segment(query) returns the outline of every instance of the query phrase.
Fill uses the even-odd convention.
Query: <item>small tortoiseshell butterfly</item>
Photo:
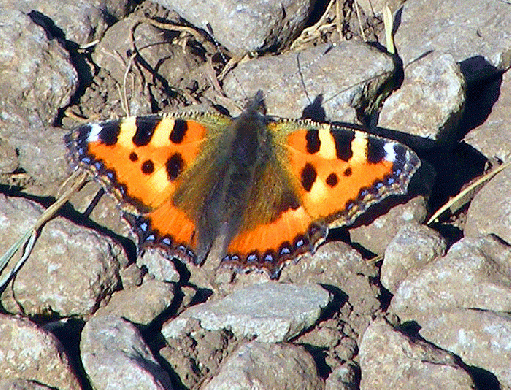
[[[83,125],[65,136],[74,164],[88,170],[113,193],[124,206],[124,215],[133,226],[140,240],[140,247],[153,246],[164,248],[169,254],[201,264],[215,246],[222,255],[222,263],[238,269],[266,269],[272,277],[277,277],[282,266],[288,261],[307,251],[313,251],[325,238],[329,228],[350,224],[371,205],[390,195],[405,194],[410,179],[420,165],[420,160],[412,150],[397,142],[377,137],[361,131],[303,120],[276,120],[259,113],[263,94],[259,92],[242,114],[235,119],[219,114],[185,114],[131,117],[117,121]]]

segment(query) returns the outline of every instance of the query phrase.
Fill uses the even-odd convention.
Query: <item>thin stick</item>
[[[4,276],[0,281],[0,291],[3,291],[8,282],[10,281],[26,261],[32,250],[39,231],[45,223],[49,221],[57,212],[69,199],[75,191],[83,185],[86,180],[88,173],[76,171],[62,186],[66,185],[69,181],[74,181],[71,185],[49,208],[45,210],[33,226],[22,235],[4,254],[0,259],[0,272],[2,272],[13,257],[20,248],[23,247],[24,251],[21,258],[9,273]]]

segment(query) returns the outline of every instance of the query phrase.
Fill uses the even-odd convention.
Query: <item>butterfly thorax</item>
[[[204,177],[213,176],[215,180],[209,180],[209,191],[201,192],[202,196],[191,216],[196,221],[197,257],[198,262],[202,262],[215,242],[221,241],[225,247],[238,232],[241,226],[247,223],[245,215],[250,201],[250,193],[253,192],[254,180],[256,172],[264,171],[274,153],[272,149],[271,135],[267,129],[267,118],[253,107],[249,107],[238,117],[233,120],[228,128],[224,129],[218,137],[215,156],[208,156],[209,165],[199,162],[187,178],[186,183],[175,193],[175,204],[180,205],[182,194],[189,198],[194,189],[204,187],[195,183],[204,183]]]

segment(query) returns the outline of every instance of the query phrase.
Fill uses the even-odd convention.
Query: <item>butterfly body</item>
[[[125,215],[137,232],[142,247],[155,244],[174,255],[202,264],[213,248],[219,248],[223,263],[239,269],[266,269],[274,277],[286,262],[316,247],[326,236],[329,227],[350,224],[369,206],[388,196],[405,193],[410,179],[420,165],[420,161],[413,151],[398,143],[355,130],[307,121],[271,119],[260,112],[261,96],[257,96],[237,119],[215,114],[191,114],[139,117],[81,126],[66,137],[74,164],[90,171],[124,204]]]

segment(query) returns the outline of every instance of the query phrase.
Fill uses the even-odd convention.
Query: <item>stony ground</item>
[[[131,2],[119,0],[52,3],[36,0],[15,3],[2,0],[0,18],[0,253],[5,252],[54,200],[58,190],[70,173],[63,136],[72,127],[87,122],[162,111],[223,109],[236,116],[243,101],[262,88],[269,113],[279,116],[361,124],[371,131],[404,142],[416,150],[424,163],[410,185],[409,195],[372,209],[350,231],[336,232],[316,252],[285,268],[277,282],[260,273],[237,274],[209,263],[200,268],[149,251],[137,258],[135,242],[112,197],[96,197],[100,185],[89,181],[56,218],[45,225],[28,260],[0,296],[0,389],[9,389],[491,389],[511,389],[511,166],[503,169],[439,222],[427,224],[427,217],[484,173],[511,161],[511,76],[511,4],[493,0],[411,0],[389,4],[395,16],[396,57],[384,53],[383,0],[353,2],[290,0],[280,2],[182,1],[174,9],[168,0]]]

